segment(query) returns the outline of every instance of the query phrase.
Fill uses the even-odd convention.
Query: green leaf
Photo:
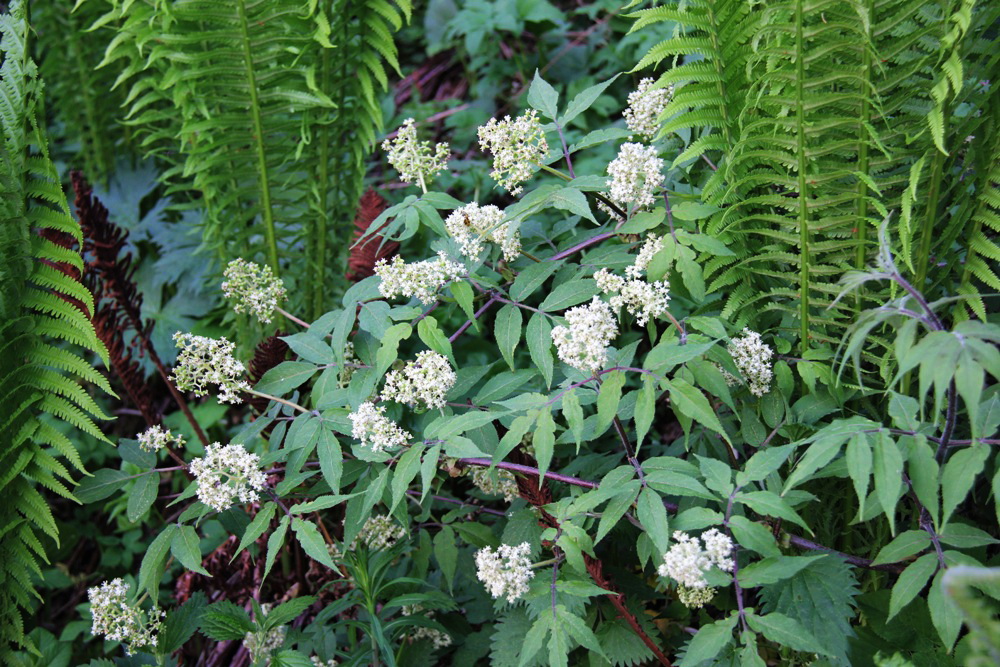
[[[874,565],[901,562],[931,546],[931,541],[927,532],[923,530],[909,530],[901,533],[894,539],[880,550],[873,562]]]
[[[539,307],[543,311],[549,312],[563,310],[589,300],[598,293],[596,282],[592,279],[577,279],[557,286],[548,294]]]
[[[235,640],[242,640],[246,634],[255,630],[254,625],[246,611],[229,600],[225,600],[208,606],[201,615],[201,631],[210,638],[218,641]]]
[[[990,446],[981,444],[964,448],[953,454],[944,466],[941,476],[942,510],[942,525],[946,525],[954,511],[969,493],[978,475],[982,473],[990,453]]]
[[[879,434],[874,453],[874,474],[876,495],[889,521],[891,533],[895,534],[895,507],[902,488],[903,457],[895,441],[884,432]]]
[[[888,617],[889,621],[897,614],[921,592],[936,569],[938,565],[936,553],[929,553],[922,556],[908,566],[899,576],[891,592]]]
[[[255,387],[256,391],[277,396],[282,396],[303,384],[307,381],[317,372],[318,368],[315,363],[296,361],[285,361],[266,372]]]
[[[739,616],[734,612],[727,618],[707,625],[703,625],[685,647],[685,654],[678,667],[694,667],[715,659],[733,640],[733,632]]]
[[[455,542],[455,534],[453,529],[445,524],[435,536],[433,541],[434,547],[434,555],[441,569],[442,574],[449,588],[449,591],[453,590],[455,572],[456,572],[458,556],[458,549]]]
[[[669,382],[670,398],[676,412],[693,419],[713,431],[721,435],[726,442],[731,444],[729,437],[707,399],[701,391],[681,378],[674,377]]]
[[[160,478],[159,473],[152,472],[143,475],[136,479],[131,491],[128,495],[127,508],[127,515],[130,521],[135,522],[146,513],[156,500],[158,493]]]
[[[562,265],[558,262],[545,261],[532,264],[519,272],[510,288],[509,294],[512,300],[521,302],[535,291],[550,276]]]
[[[202,567],[202,556],[200,546],[200,540],[193,526],[180,526],[175,533],[171,543],[171,553],[187,569],[206,576],[211,576],[209,572]]]
[[[655,408],[656,388],[654,382],[650,376],[644,375],[642,379],[642,386],[638,392],[635,408],[634,420],[636,432],[636,450],[638,451],[645,437],[648,433],[655,415]],[[564,414],[565,412],[565,396],[564,398]]]
[[[525,334],[529,352],[532,360],[541,372],[546,382],[546,387],[551,387],[553,378],[554,362],[552,351],[551,326],[548,317],[540,313],[536,313],[530,318]]]
[[[626,381],[625,373],[621,371],[614,371],[602,377],[597,402],[597,424],[595,428],[595,433],[601,433],[609,426],[618,413],[618,407],[621,400],[622,390]]]
[[[812,534],[812,531],[794,509],[781,497],[769,491],[754,491],[752,492],[741,492],[736,495],[736,501],[745,504],[759,514],[780,518],[793,522]]]
[[[452,295],[465,313],[467,317],[473,324],[477,332],[479,331],[479,324],[477,319],[474,315],[475,311],[473,304],[474,298],[474,293],[472,288],[468,282],[462,281],[451,282],[449,288]],[[519,300],[515,297],[512,298]]]
[[[664,553],[668,550],[670,538],[669,526],[666,509],[659,494],[647,487],[640,492],[637,502],[637,516],[647,534],[660,553]]]
[[[303,550],[309,557],[331,569],[337,569],[328,550],[327,544],[314,523],[300,518],[293,518],[292,527]]]
[[[528,105],[550,119],[556,119],[558,111],[558,101],[559,95],[551,85],[543,79],[537,68],[529,88],[527,96]]]
[[[143,450],[139,445],[138,440],[125,439],[121,439],[118,446],[118,450],[123,460],[145,470],[153,468],[156,464],[156,453]]]
[[[267,575],[272,567],[278,553],[281,549],[284,543],[290,521],[290,517],[286,514],[280,521],[278,526],[268,539],[267,544],[267,552],[265,562],[265,569],[262,578],[262,582],[266,579]]]
[[[92,476],[84,478],[76,488],[74,494],[81,503],[87,504],[105,499],[121,488],[131,479],[131,475],[121,470],[109,469],[99,469]]]
[[[503,307],[498,313],[495,320],[495,337],[500,351],[511,370],[515,370],[514,359],[514,352],[521,338],[522,320],[522,315],[518,307],[508,304]]]
[[[317,447],[321,473],[324,479],[335,494],[340,488],[340,483],[343,467],[343,456],[339,442],[334,434],[329,428],[323,427],[320,431]]]
[[[381,346],[376,354],[376,376],[383,376],[388,369],[398,357],[398,347],[400,342],[408,338],[412,333],[412,328],[409,324],[403,323],[399,323],[389,328],[382,340]]]
[[[293,599],[274,608],[265,616],[264,623],[264,629],[267,630],[289,623],[297,618],[314,602],[316,598],[312,596],[301,596]]]
[[[596,222],[587,199],[583,192],[573,187],[564,187],[553,192],[549,196],[548,201],[553,207],[570,212],[571,214],[578,215],[593,222]]]
[[[779,556],[780,552],[772,532],[763,525],[751,521],[745,517],[737,515],[731,517],[729,526],[734,538],[741,546],[765,556]]]
[[[871,448],[867,434],[854,434],[848,442],[846,452],[846,465],[859,501],[859,516],[864,515],[864,506],[868,491],[869,478],[873,469]]]
[[[783,446],[770,447],[758,451],[748,460],[743,471],[737,474],[737,485],[744,486],[751,482],[762,481],[783,464],[795,449],[795,445],[785,445]]]
[[[798,651],[827,654],[815,637],[795,619],[776,612],[761,616],[749,611],[746,615],[747,621],[751,628],[763,635],[770,640]]]
[[[453,360],[452,347],[451,343],[439,326],[436,319],[431,316],[426,316],[418,322],[418,336],[430,349]]]
[[[738,579],[741,585],[746,588],[754,588],[778,582],[794,576],[800,571],[808,566],[815,560],[826,557],[822,554],[813,556],[771,556],[740,569]]]
[[[908,467],[912,489],[921,503],[929,512],[936,526],[940,528],[939,467],[932,448],[923,436],[916,438],[910,452]]]
[[[541,410],[537,418],[533,442],[535,449],[535,457],[538,463],[540,482],[544,479],[544,475],[548,471],[553,455],[555,440],[554,436],[555,426],[550,407]]]
[[[393,512],[404,496],[409,486],[420,471],[421,458],[425,445],[421,442],[417,442],[404,452],[396,465],[391,487],[392,491],[392,504],[389,511]]]
[[[562,117],[559,118],[559,123],[564,127],[581,113],[589,109],[602,93],[621,75],[617,74],[606,81],[596,84],[585,89],[576,95],[568,105]]]
[[[320,337],[308,331],[292,335],[280,337],[294,353],[306,361],[316,364],[330,364],[335,363],[336,359],[330,346]]]
[[[190,639],[200,626],[202,617],[207,605],[205,595],[200,592],[196,592],[182,605],[171,610],[167,616],[161,640],[158,648],[165,654],[170,654],[179,649]]]
[[[928,595],[927,602],[932,621],[947,651],[951,653],[960,632],[964,616],[952,597],[946,594],[943,589],[943,582],[944,570],[938,572],[933,581]]]
[[[140,566],[137,590],[138,594],[144,591],[149,593],[151,600],[156,604],[159,592],[159,583],[168,554],[170,550],[173,537],[179,527],[175,524],[168,524],[150,544],[144,555]]]
[[[525,636],[520,653],[520,660],[517,667],[524,667],[529,664],[533,657],[543,646],[544,640],[552,626],[553,618],[553,614],[540,614]]]
[[[699,220],[707,218],[721,210],[715,206],[695,201],[687,201],[679,203],[672,207],[672,213],[674,217],[683,220]],[[685,240],[693,238],[698,235],[689,234],[685,236]]]
[[[582,441],[584,426],[584,421],[583,412],[575,389],[572,389],[562,396],[562,412],[568,423],[578,448]]]
[[[611,500],[603,512],[598,525],[598,530],[594,540],[595,544],[604,538],[617,524],[622,517],[631,507],[640,488],[640,482],[635,479],[623,485],[620,490]]]
[[[584,620],[568,611],[562,604],[556,606],[557,623],[578,643],[592,653],[604,656],[603,650],[596,636]]]
[[[241,540],[239,545],[230,562],[235,559],[237,555],[254,542],[266,531],[277,507],[274,502],[268,502],[262,506],[246,529]]]

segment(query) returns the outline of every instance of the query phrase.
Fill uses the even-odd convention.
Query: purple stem
[[[551,257],[546,261],[556,261],[572,255],[590,246],[616,235],[613,231],[595,235],[595,236],[574,246],[556,254]]]
[[[477,320],[481,315],[497,301],[496,297],[491,297],[479,310],[475,312],[472,319],[468,320],[454,333],[448,338],[449,342],[453,342],[472,325],[473,321]]]

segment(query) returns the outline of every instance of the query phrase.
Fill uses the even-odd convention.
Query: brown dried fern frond
[[[387,241],[377,233],[368,237],[363,243],[352,245],[349,260],[349,269],[346,278],[354,283],[373,275],[376,262],[380,259],[387,259],[395,255],[399,249],[399,243],[392,241]],[[372,224],[388,207],[387,201],[372,189],[368,189],[360,199],[355,221],[354,244],[362,237]]]

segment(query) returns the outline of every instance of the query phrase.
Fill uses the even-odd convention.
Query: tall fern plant
[[[863,300],[834,305],[843,271],[867,266],[876,250],[874,229],[889,214],[899,225],[900,251],[921,290],[942,297],[941,287],[961,280],[973,311],[982,318],[986,310],[974,291],[997,284],[997,274],[986,262],[996,256],[995,179],[991,165],[996,156],[995,96],[1000,40],[995,28],[1000,12],[995,2],[908,0],[791,0],[753,3],[742,0],[688,0],[636,12],[634,30],[660,30],[664,37],[637,66],[660,68],[659,84],[677,86],[662,133],[692,129],[691,140],[673,163],[695,174],[690,160],[701,158],[713,168],[709,176],[697,182],[704,200],[720,208],[706,225],[737,249],[734,257],[706,257],[706,275],[730,293],[723,312],[746,321],[759,311],[776,313],[776,324],[798,340],[803,354],[813,343],[836,340]]]
[[[58,540],[57,525],[39,487],[72,499],[67,483],[71,480],[70,467],[83,471],[82,461],[64,431],[71,426],[105,441],[93,420],[108,418],[79,383],[83,380],[111,393],[110,385],[73,348],[107,357],[88,317],[94,306],[92,296],[76,278],[82,269],[81,255],[47,239],[47,235],[66,236],[80,242],[80,230],[71,215],[35,113],[41,101],[41,83],[27,50],[29,33],[24,3],[15,0],[0,18],[0,119],[4,136],[0,158],[0,314],[0,448],[0,495],[5,500],[0,507],[0,662],[11,643],[26,644],[21,612],[30,608],[36,595],[31,578],[41,574],[39,563],[46,558],[40,536]]]
[[[164,176],[175,192],[190,191],[206,212],[204,243],[222,260],[258,253],[296,289],[291,290],[314,315],[323,311],[335,269],[343,265],[330,258],[344,253],[332,240],[347,237],[354,207],[361,193],[364,161],[382,127],[378,94],[389,82],[382,62],[397,67],[393,34],[410,14],[409,0],[398,0],[395,6],[384,0],[275,0],[219,2],[215,0],[145,1],[102,0],[111,5],[107,21],[114,24],[118,33],[107,49],[104,65],[117,64],[129,86],[126,122],[140,133],[144,150],[169,164]]]

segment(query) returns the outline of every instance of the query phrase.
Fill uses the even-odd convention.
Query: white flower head
[[[423,639],[428,639],[432,644],[435,649],[445,648],[452,644],[452,638],[447,634],[435,628],[424,626],[417,626],[409,631],[408,638],[409,643]],[[403,605],[400,613],[404,616],[410,616],[416,614],[421,614],[430,619],[434,618],[435,614],[434,610],[424,610],[421,605]]]
[[[658,572],[661,576],[671,578],[681,586],[690,589],[702,589],[708,586],[704,574],[714,566],[724,571],[732,571],[735,562],[731,558],[733,544],[730,538],[716,529],[712,529],[702,534],[705,549],[697,537],[692,537],[680,531],[675,531],[673,535],[675,543],[663,557],[663,562],[658,568]]]
[[[448,234],[459,244],[462,255],[473,259],[477,258],[484,248],[483,242],[487,241],[499,245],[507,262],[511,262],[521,254],[520,232],[512,228],[510,222],[502,222],[504,215],[503,211],[495,205],[480,206],[473,202],[454,211],[444,222]]]
[[[240,257],[228,263],[224,273],[225,279],[221,286],[225,297],[233,301],[233,310],[238,313],[248,313],[256,317],[263,323],[270,323],[274,311],[286,298],[286,292],[283,281],[274,274],[270,266],[261,266],[253,262],[248,262]]]
[[[406,446],[413,436],[384,415],[386,406],[377,406],[369,400],[360,405],[358,409],[349,415],[352,425],[352,436],[359,440],[363,446],[370,447],[373,452],[380,452],[393,448]]]
[[[128,593],[130,586],[119,577],[88,590],[92,620],[92,634],[96,636],[104,636],[107,640],[119,642],[125,645],[127,654],[131,656],[137,649],[157,646],[158,633],[162,625],[165,613],[154,607],[148,614],[148,619],[139,607],[128,603]]]
[[[382,279],[378,289],[384,298],[392,298],[398,295],[417,298],[425,304],[431,304],[436,298],[438,290],[450,281],[460,278],[465,272],[465,267],[461,264],[448,260],[444,252],[439,252],[437,258],[408,264],[397,254],[389,263],[384,258],[377,260],[374,273]]]
[[[393,520],[390,515],[376,515],[369,517],[360,531],[357,540],[367,545],[370,550],[382,550],[391,548],[406,535],[406,528]],[[352,544],[352,551],[355,546]]]
[[[673,86],[653,89],[653,78],[645,78],[640,81],[637,89],[628,95],[629,106],[624,113],[626,124],[631,131],[648,139],[654,138],[660,125],[659,118],[672,98],[673,94]]]
[[[728,351],[736,365],[747,381],[750,392],[758,397],[762,396],[769,391],[772,378],[771,360],[773,356],[773,349],[762,342],[760,334],[753,331],[748,328],[744,328],[742,338],[732,338],[729,344]]]
[[[284,644],[288,628],[285,624],[263,632],[247,632],[242,643],[250,655],[251,662],[255,664],[267,658]],[[271,608],[271,604],[265,604],[260,607],[266,617]]]
[[[548,145],[537,112],[532,109],[513,121],[509,115],[500,121],[494,118],[478,129],[479,144],[482,150],[490,152],[494,157],[491,177],[514,196],[518,194],[524,189],[520,184],[531,178],[533,165],[542,161],[548,153]]]
[[[232,444],[222,446],[217,442],[208,446],[204,457],[194,459],[190,465],[190,470],[197,482],[197,496],[202,503],[220,512],[224,511],[233,505],[237,500],[242,503],[254,502],[259,499],[259,493],[265,486],[265,475],[259,469],[260,457],[250,453],[240,444]]]
[[[595,374],[602,369],[607,362],[608,355],[607,348],[618,332],[614,314],[608,305],[595,296],[590,303],[569,309],[564,314],[568,326],[558,326],[552,329],[552,339],[556,347],[559,358],[569,365],[586,373]]]
[[[634,279],[642,278],[652,259],[663,247],[663,237],[659,237],[653,234],[649,234],[632,265],[626,268],[625,272],[628,277]]]
[[[418,141],[414,119],[408,118],[398,130],[395,139],[386,139],[382,144],[382,149],[388,152],[388,161],[399,172],[401,181],[405,183],[419,183],[425,190],[439,172],[446,168],[449,154],[449,147],[447,143],[437,143],[432,151],[429,141]]]
[[[624,308],[635,317],[639,326],[645,326],[648,321],[662,315],[667,309],[669,301],[669,284],[665,281],[649,283],[641,279],[633,279],[627,280],[612,273],[606,267],[593,275],[599,289],[606,294],[611,294],[610,303],[611,307],[617,310]]]
[[[154,425],[136,436],[141,449],[148,452],[155,452],[172,444],[178,447],[184,446],[184,441],[182,437],[173,435],[170,430],[166,430],[158,425]]]
[[[503,496],[505,501],[510,503],[519,497],[518,487],[514,475],[506,470],[497,468],[492,471],[486,468],[477,467],[472,470],[471,478],[474,485],[487,495]]]
[[[495,600],[505,596],[510,604],[528,592],[528,583],[534,575],[530,559],[530,546],[527,541],[515,546],[503,544],[495,552],[489,547],[478,550],[475,555],[478,579],[484,583],[487,590]]]
[[[617,156],[607,167],[609,189],[606,197],[626,210],[638,210],[650,207],[654,204],[656,190],[662,185],[664,178],[662,171],[664,161],[659,158],[655,147],[647,147],[639,143],[625,143],[621,147]]]
[[[446,396],[457,381],[457,377],[447,358],[437,352],[426,350],[419,353],[414,361],[409,362],[400,370],[394,370],[387,374],[381,398],[423,409],[443,408],[446,403]]]
[[[171,378],[181,391],[192,391],[197,397],[208,395],[208,385],[218,385],[220,392],[218,398],[219,402],[237,404],[243,402],[238,392],[251,390],[248,382],[241,378],[246,370],[243,364],[234,358],[235,345],[225,338],[216,339],[178,332],[172,337],[180,351]]]

